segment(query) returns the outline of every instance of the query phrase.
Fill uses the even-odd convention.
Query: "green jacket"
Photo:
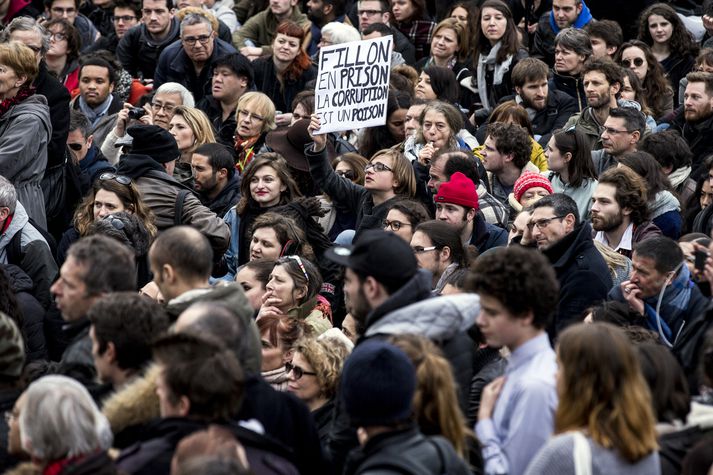
[[[249,19],[243,26],[233,33],[233,44],[238,51],[243,47],[248,46],[245,41],[250,40],[256,46],[262,47],[264,57],[272,54],[272,45],[279,22],[269,7]],[[310,30],[311,22],[297,7],[294,7],[290,19],[302,27],[307,32],[302,46],[305,47],[310,44],[311,38]]]

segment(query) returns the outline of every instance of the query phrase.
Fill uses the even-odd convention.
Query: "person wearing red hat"
[[[553,193],[552,185],[546,177],[540,174],[527,171],[522,174],[516,181],[513,188],[513,192],[509,195],[508,199],[511,209],[511,216],[530,206],[538,200]]]
[[[451,177],[450,181],[441,184],[434,200],[436,204],[436,219],[448,222],[458,231],[465,246],[470,244],[475,246],[480,254],[491,248],[507,244],[507,234],[504,230],[486,222],[479,208],[478,196],[472,181],[460,172],[456,172]]]

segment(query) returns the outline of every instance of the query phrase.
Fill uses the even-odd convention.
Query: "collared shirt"
[[[555,380],[557,368],[555,353],[550,344],[547,334],[543,333],[520,346],[511,354],[505,374],[506,380],[499,396],[491,418],[479,421],[475,428],[479,439],[482,443],[486,474],[499,474],[519,475],[525,472],[528,465],[540,448],[544,446],[554,429],[554,412],[558,403]]]
[[[609,242],[604,231],[598,231],[593,239],[613,249],[614,251],[624,255],[630,255],[633,248],[633,234],[634,224],[630,223],[623,234],[621,239],[616,248],[613,247]]]

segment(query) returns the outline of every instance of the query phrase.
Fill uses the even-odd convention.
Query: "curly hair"
[[[301,196],[302,196],[296,183],[291,174],[286,161],[281,155],[275,152],[266,152],[255,157],[244,170],[240,186],[241,197],[236,207],[237,213],[242,216],[247,209],[249,204],[257,206],[250,192],[250,183],[254,175],[258,172],[260,168],[267,166],[273,169],[280,180],[287,188],[281,195],[279,205],[286,204]]]
[[[690,34],[674,9],[667,4],[661,3],[657,3],[652,5],[642,12],[639,18],[639,24],[638,39],[652,46],[654,42],[649,29],[649,18],[653,15],[657,15],[661,16],[672,25],[672,34],[667,43],[672,54],[682,57],[691,56],[696,56],[698,53],[698,45],[694,43]]]
[[[587,73],[595,71],[604,74],[605,77],[610,86],[616,83],[620,84],[620,90],[623,85],[623,72],[621,67],[608,57],[603,57],[601,58],[589,58],[584,64],[581,73],[582,78]]]
[[[299,50],[297,55],[281,75],[277,75],[283,88],[282,78],[292,81],[299,79],[300,76],[313,65],[309,56],[302,47],[302,43],[306,34],[303,28],[293,21],[289,20],[285,20],[278,25],[275,37],[276,39],[278,34],[282,34],[299,40]]]
[[[605,171],[600,175],[598,180],[599,184],[607,184],[615,187],[615,198],[620,208],[627,208],[631,209],[631,220],[635,225],[639,225],[648,219],[649,213],[647,200],[648,196],[646,186],[646,182],[638,174],[628,167],[614,167]]]
[[[94,220],[94,214],[93,210],[95,197],[99,190],[103,190],[115,194],[119,199],[127,211],[135,214],[140,220],[148,232],[152,240],[157,234],[157,229],[155,225],[155,216],[152,211],[145,203],[142,198],[141,194],[133,180],[129,185],[124,185],[113,179],[106,179],[102,180],[101,177],[92,184],[92,189],[85,197],[76,210],[73,219],[73,223],[80,237],[86,236],[90,226]]]
[[[512,154],[513,158],[512,162],[517,168],[522,169],[530,160],[532,146],[530,140],[527,130],[517,124],[513,124],[497,122],[488,125],[487,130],[487,135],[496,141],[496,147],[498,152],[505,155]]]
[[[468,448],[467,439],[474,439],[474,434],[467,426],[466,420],[459,406],[457,392],[457,386],[453,376],[451,365],[434,343],[424,336],[412,334],[406,334],[389,337],[389,342],[402,350],[409,358],[416,369],[417,385],[413,401],[413,407],[418,425],[422,432],[427,435],[441,435],[451,442],[459,455],[464,459],[467,455]]]
[[[534,250],[517,246],[500,248],[479,257],[471,268],[471,273],[466,281],[465,290],[474,292],[497,299],[514,317],[521,318],[531,311],[533,315],[533,326],[541,329],[547,326],[558,302],[559,284],[552,266],[544,255]]]
[[[663,68],[653,54],[650,47],[644,42],[637,40],[631,40],[623,44],[617,51],[615,58],[616,63],[621,64],[623,52],[627,49],[633,47],[639,48],[644,54],[648,67],[646,76],[643,82],[643,86],[648,105],[651,109],[655,118],[662,116],[666,111],[664,108],[668,97],[672,95],[673,91],[666,77]]]
[[[300,354],[305,358],[316,374],[317,381],[319,385],[322,396],[328,399],[335,397],[343,365],[350,352],[346,345],[336,338],[316,339],[312,337],[308,337],[298,341],[295,346],[295,352]]]
[[[473,26],[473,41],[472,45],[473,55],[473,65],[477,67],[480,56],[488,54],[492,48],[490,40],[486,38],[481,26],[483,11],[487,8],[495,9],[505,17],[507,23],[504,35],[500,40],[501,46],[496,57],[496,63],[503,63],[509,55],[515,55],[520,47],[520,40],[518,36],[518,28],[514,21],[510,7],[504,2],[500,0],[486,0],[481,6],[474,25]]]
[[[387,212],[393,210],[399,211],[407,217],[413,229],[421,223],[430,219],[429,213],[421,203],[421,202],[405,198],[397,199],[392,203]]]

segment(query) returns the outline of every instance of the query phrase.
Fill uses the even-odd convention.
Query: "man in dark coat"
[[[679,131],[688,144],[693,154],[693,160],[691,178],[697,180],[707,172],[703,164],[706,157],[710,156],[713,149],[713,76],[707,73],[695,72],[687,75],[688,82],[684,96],[684,108],[672,121],[672,129]]]
[[[533,239],[537,240],[537,246],[553,265],[560,285],[560,296],[555,318],[547,330],[552,340],[569,325],[582,320],[584,310],[606,299],[607,294],[612,285],[612,279],[605,261],[594,245],[591,226],[587,222],[581,223],[576,202],[565,194],[552,194],[539,200],[532,205],[532,211],[528,226],[532,227]]]
[[[218,216],[222,218],[232,206],[236,205],[240,197],[240,188],[238,178],[235,172],[233,155],[224,145],[216,143],[209,143],[199,147],[192,153],[191,165],[194,179],[193,186],[203,204]]]

